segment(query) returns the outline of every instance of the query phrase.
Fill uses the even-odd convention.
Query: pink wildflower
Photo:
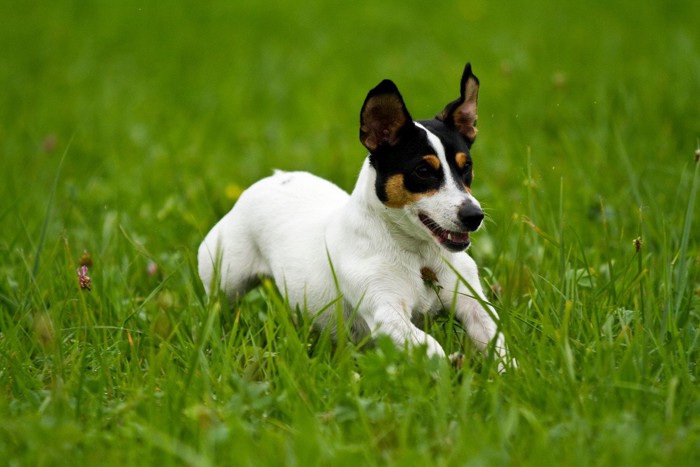
[[[88,267],[84,265],[77,269],[77,273],[79,280],[79,285],[81,289],[85,289],[89,291],[91,290],[91,279],[88,275],[87,277]]]
[[[52,153],[56,149],[58,140],[56,136],[52,134],[46,135],[42,142],[42,148],[45,153]]]
[[[151,261],[149,261],[147,265],[147,271],[148,275],[152,277],[156,275],[158,272],[158,266],[155,262]]]

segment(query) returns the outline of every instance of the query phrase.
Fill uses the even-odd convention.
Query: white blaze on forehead
[[[435,151],[440,161],[445,178],[453,182],[450,184],[462,191],[462,187],[457,182],[451,174],[446,156],[444,145],[438,136],[431,132],[421,124],[417,122],[414,122],[415,125],[425,131],[429,142]]]
[[[443,167],[447,167],[447,162],[445,154],[445,150],[443,145],[440,139],[434,134],[421,124],[417,122],[414,122],[415,126],[425,131],[429,142],[435,151]]]

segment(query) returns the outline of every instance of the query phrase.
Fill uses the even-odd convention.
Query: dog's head
[[[440,245],[450,251],[462,251],[470,245],[469,232],[479,229],[484,216],[478,201],[470,194],[473,175],[470,149],[476,139],[477,104],[479,81],[467,63],[461,81],[460,97],[446,106],[433,120],[413,121],[395,84],[389,80],[384,80],[368,93],[361,111],[360,140],[370,152],[370,162],[376,173],[375,195],[388,207],[405,211],[409,221],[416,225],[423,236],[430,236]]]

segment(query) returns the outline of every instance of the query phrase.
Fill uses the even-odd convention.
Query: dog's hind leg
[[[244,228],[237,224],[229,223],[223,226],[218,225],[210,232],[200,246],[198,253],[198,271],[208,296],[218,290],[222,290],[232,302],[237,301],[248,291],[257,285],[260,277],[269,275],[269,269],[259,252],[256,244],[251,240]]]

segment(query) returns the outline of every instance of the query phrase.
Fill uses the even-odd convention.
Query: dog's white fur
[[[445,352],[437,341],[413,323],[424,313],[434,313],[454,305],[455,316],[464,326],[475,345],[482,351],[487,351],[491,342],[501,370],[506,366],[506,349],[503,336],[497,329],[495,310],[487,303],[481,287],[475,262],[466,252],[452,253],[439,246],[428,229],[418,219],[417,212],[424,212],[444,228],[450,230],[458,230],[457,209],[467,201],[479,205],[474,197],[449,179],[437,193],[400,208],[389,208],[378,199],[375,190],[376,171],[367,157],[353,192],[349,195],[332,183],[305,172],[279,172],[254,184],[242,194],[232,210],[216,224],[203,241],[198,252],[199,273],[208,293],[221,288],[232,301],[238,299],[263,276],[271,277],[290,304],[313,315],[341,297],[345,318],[351,325],[353,337],[361,338],[369,333],[387,335],[399,346],[426,346],[429,356],[444,356]],[[418,123],[413,123],[426,133],[445,171],[448,166],[440,139]],[[329,310],[317,316],[315,324],[335,330],[335,309],[332,305]],[[439,280],[439,289],[426,284],[421,274],[422,268],[429,268]]]

